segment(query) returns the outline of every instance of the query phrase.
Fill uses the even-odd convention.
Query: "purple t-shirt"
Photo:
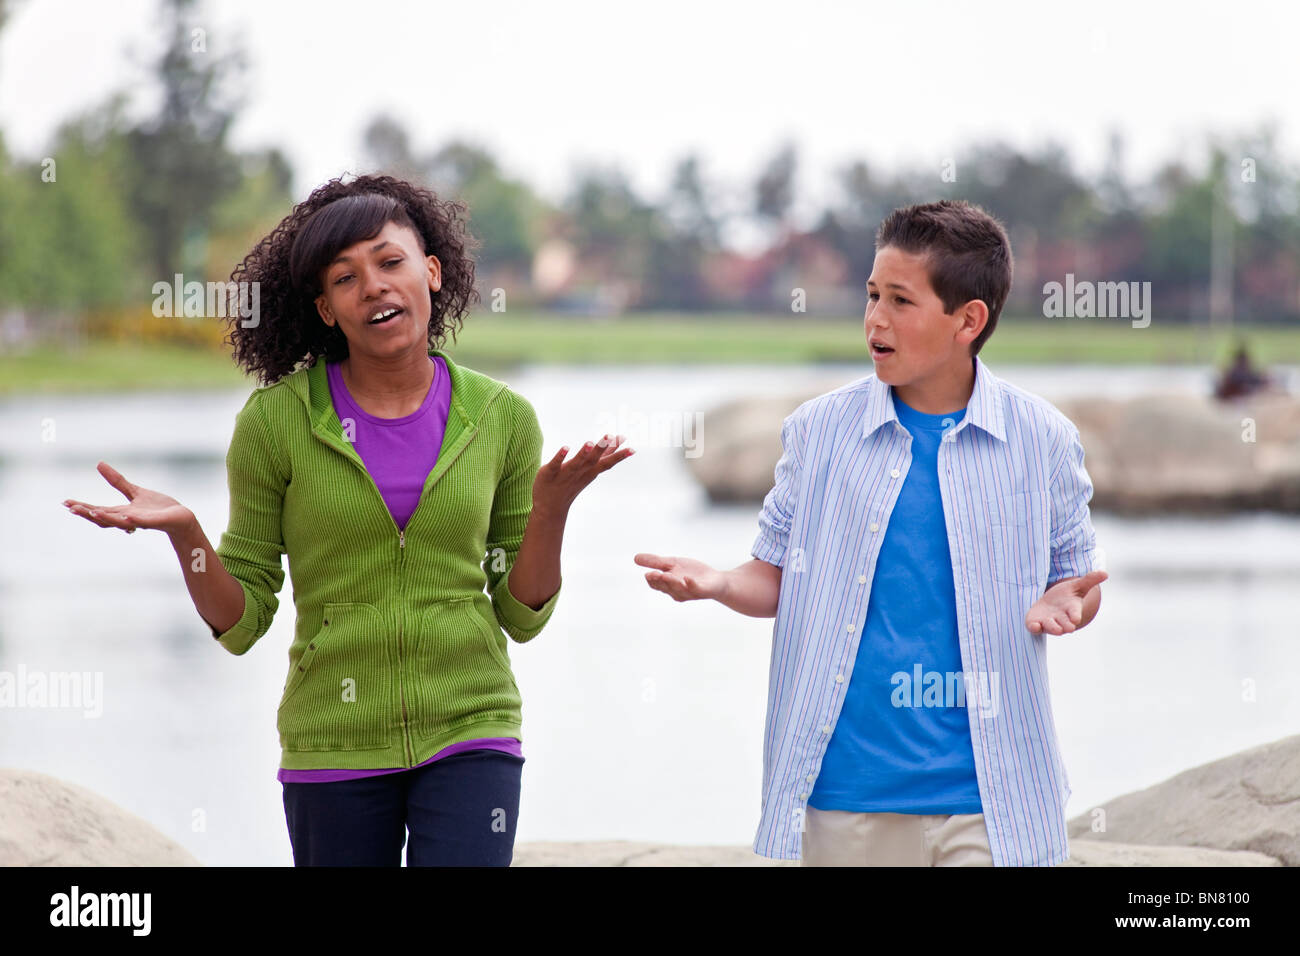
[[[326,363],[327,375],[334,408],[342,424],[345,438],[350,437],[358,454],[375,482],[398,527],[404,529],[419,501],[426,480],[437,460],[443,441],[450,408],[451,384],[445,362],[441,357],[430,356],[436,367],[432,385],[422,405],[412,414],[398,418],[382,418],[367,413],[356,404],[347,388],[337,363]],[[357,770],[330,769],[300,770],[279,769],[278,782],[331,782],[399,772],[409,768]],[[494,737],[469,740],[450,745],[417,766],[422,766],[466,750],[489,748],[522,757],[520,741],[515,738]]]

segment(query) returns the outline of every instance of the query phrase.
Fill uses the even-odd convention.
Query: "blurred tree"
[[[1209,176],[1197,177],[1180,162],[1176,161],[1167,164],[1158,171],[1154,179],[1159,193],[1159,206],[1150,213],[1147,225],[1148,256],[1145,264],[1152,281],[1167,287],[1201,281],[1207,277],[1210,258],[1212,204],[1215,200],[1213,184]]]
[[[575,243],[581,256],[606,263],[623,278],[638,281],[645,279],[649,249],[657,231],[656,210],[638,198],[623,173],[616,169],[592,169],[581,170],[564,207],[573,225]]]
[[[289,212],[293,206],[292,172],[287,159],[277,148],[240,157],[240,180],[238,186],[219,201],[212,209],[210,240],[208,244],[205,271],[209,276],[226,279],[232,270],[262,237],[269,233]]]
[[[668,190],[651,227],[646,287],[642,300],[643,306],[683,311],[693,309],[706,309],[712,306],[704,278],[704,262],[720,250],[721,218],[714,210],[709,188],[703,180],[702,163],[696,155],[689,155],[678,160],[673,169]]]
[[[838,190],[838,203],[824,212],[813,232],[840,253],[848,264],[854,283],[864,283],[872,268],[875,253],[874,242],[875,233],[881,221],[893,209],[919,201],[917,188],[896,177],[885,179],[876,177],[865,162],[857,161],[840,170],[837,176]]]
[[[178,271],[202,279],[203,243],[210,227],[215,206],[238,187],[241,174],[239,159],[225,144],[238,103],[226,93],[229,79],[244,70],[245,57],[239,49],[221,56],[208,51],[207,34],[196,34],[187,18],[196,0],[163,0],[165,47],[153,67],[163,95],[158,113],[129,132],[127,139],[132,161],[129,194],[135,217],[147,227],[147,246],[153,275],[165,281]]]
[[[665,217],[679,236],[688,238],[702,250],[714,251],[719,247],[723,217],[715,211],[711,196],[712,190],[704,183],[701,160],[695,155],[688,155],[679,160],[674,168],[668,193],[662,208]]]
[[[795,178],[797,167],[797,154],[793,143],[785,143],[768,161],[761,171],[755,183],[755,212],[761,219],[783,228],[794,200]]]
[[[503,174],[493,157],[481,146],[453,140],[432,156],[430,166],[432,179],[442,192],[460,199],[468,205],[471,231],[483,242],[477,258],[483,269],[512,268],[522,270],[529,268],[538,239],[538,227],[546,208],[528,186]]]
[[[147,274],[136,252],[144,238],[121,195],[120,184],[128,176],[131,160],[125,137],[124,98],[120,96],[60,125],[54,134],[49,157],[54,163],[30,162],[11,165],[0,147],[0,301],[39,313],[104,308],[142,299]]]
[[[381,115],[372,120],[363,133],[363,145],[374,168],[396,177],[414,182],[427,182],[429,172],[411,152],[408,133],[397,121],[385,115]]]
[[[370,162],[375,170],[423,184],[433,189],[440,197],[462,200],[469,209],[470,231],[483,243],[477,255],[477,265],[485,274],[500,269],[528,270],[538,240],[539,224],[546,210],[545,206],[525,183],[506,177],[488,151],[479,145],[459,140],[450,141],[431,155],[421,156],[413,152],[405,127],[390,117],[380,115],[370,123],[364,135],[364,143]]]
[[[1035,154],[1026,154],[1007,144],[995,142],[977,145],[960,165],[955,195],[982,206],[1009,227],[1032,226],[1041,237],[1053,239],[1076,234],[1097,220],[1093,191],[1072,169],[1067,151],[1060,144],[1048,143]]]

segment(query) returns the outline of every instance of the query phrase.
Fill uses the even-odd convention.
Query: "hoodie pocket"
[[[282,748],[294,751],[341,751],[378,748],[387,744],[387,722],[393,689],[386,677],[382,614],[371,604],[349,602],[325,604],[320,626],[291,669],[276,717]]]
[[[427,608],[408,649],[409,661],[408,699],[413,705],[412,721],[415,734],[426,737],[440,735],[458,726],[486,719],[520,720],[520,696],[504,651],[500,648],[474,597],[463,597],[435,603]]]

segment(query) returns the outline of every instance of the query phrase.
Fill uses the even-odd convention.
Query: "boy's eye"
[[[873,301],[879,298],[879,293],[870,292],[868,296],[869,299]]]
[[[403,260],[399,257],[395,257],[386,261],[383,265],[387,266],[392,264],[401,262]]]
[[[905,304],[910,304],[908,300],[900,296],[896,296],[896,301]]]

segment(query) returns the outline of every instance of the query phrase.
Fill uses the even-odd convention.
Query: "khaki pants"
[[[921,815],[885,812],[869,813],[818,809],[808,806],[805,815],[805,829],[801,838],[803,866],[993,866],[983,814]]]

